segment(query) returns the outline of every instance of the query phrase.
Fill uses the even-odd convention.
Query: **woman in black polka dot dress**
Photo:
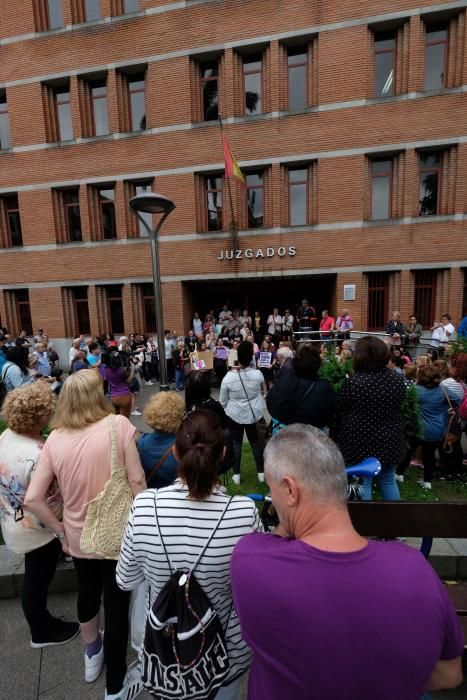
[[[389,351],[385,343],[376,337],[366,336],[357,341],[353,358],[354,375],[348,378],[337,396],[337,407],[339,415],[339,426],[336,440],[342,452],[347,465],[357,464],[368,457],[376,457],[382,463],[382,472],[377,478],[380,491],[384,500],[400,500],[400,495],[395,476],[395,469],[406,453],[402,407],[405,390],[403,376],[386,367],[389,357]],[[366,478],[363,485],[363,500],[372,500],[372,478]]]

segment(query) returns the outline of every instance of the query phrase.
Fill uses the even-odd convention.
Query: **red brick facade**
[[[226,299],[238,305],[295,305],[305,293],[322,308],[342,309],[345,285],[355,285],[356,301],[345,301],[359,328],[368,328],[369,274],[385,272],[385,308],[398,308],[405,319],[414,309],[418,272],[434,270],[432,318],[449,311],[457,324],[466,304],[467,239],[467,2],[425,3],[423,8],[413,0],[324,3],[317,0],[197,0],[182,8],[174,0],[139,0],[140,11],[124,17],[122,0],[99,0],[102,20],[86,24],[81,0],[62,0],[63,29],[47,31],[47,1],[3,0],[0,12],[0,91],[7,99],[11,147],[0,151],[0,197],[18,194],[23,246],[9,247],[1,205],[0,310],[1,323],[17,332],[22,324],[16,290],[28,290],[32,326],[45,326],[52,337],[69,337],[79,331],[72,288],[86,286],[91,331],[98,334],[112,328],[108,286],[121,285],[122,328],[113,327],[114,332],[145,330],[144,286],[151,282],[150,248],[128,210],[128,200],[140,182],[173,199],[177,207],[162,230],[161,255],[165,325],[178,331],[186,330],[192,312],[220,307]],[[227,139],[243,170],[264,172],[264,228],[249,229],[244,186],[232,182],[233,215],[238,231],[231,235],[230,197],[223,186],[223,231],[206,233],[205,174],[223,174],[222,147],[217,122],[201,122],[199,63],[214,58],[219,61],[219,100]],[[426,26],[434,23],[448,26],[449,46],[443,90],[424,92]],[[385,31],[395,31],[394,97],[374,98],[374,35]],[[432,150],[441,152],[439,199],[436,216],[419,216],[419,155]],[[304,44],[308,53],[307,108],[288,113],[287,47]],[[372,222],[370,161],[375,156],[392,158],[391,218]],[[307,225],[289,226],[288,166],[306,167],[309,187]],[[244,117],[243,56],[262,55],[262,115]],[[74,141],[56,144],[50,90],[65,80],[69,86]],[[129,133],[127,76],[145,70],[146,129]],[[109,136],[94,136],[87,81],[106,78]],[[59,190],[71,186],[79,189],[82,242],[68,242]],[[97,186],[114,187],[116,240],[103,240]],[[234,249],[233,260],[224,259]]]

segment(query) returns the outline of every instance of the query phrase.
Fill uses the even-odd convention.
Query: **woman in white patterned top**
[[[209,411],[197,410],[186,417],[176,436],[175,451],[180,463],[180,478],[171,486],[157,490],[147,490],[136,496],[124,538],[117,568],[117,584],[125,590],[133,589],[146,579],[148,585],[147,613],[171,574],[155,521],[155,510],[169,558],[178,571],[191,569],[230,499],[219,487],[217,470],[224,454],[223,432],[218,417]],[[196,568],[196,577],[219,617],[224,630],[230,666],[230,672],[225,684],[216,695],[216,700],[233,700],[237,698],[242,679],[250,664],[250,650],[242,639],[237,615],[232,603],[230,565],[233,549],[243,535],[263,529],[254,504],[248,497],[235,496],[230,502],[219,526]]]

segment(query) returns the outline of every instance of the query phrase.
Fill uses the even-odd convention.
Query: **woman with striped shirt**
[[[147,613],[171,574],[156,523],[154,510],[156,506],[159,526],[170,560],[178,570],[190,570],[222,515],[229,498],[219,487],[218,468],[225,452],[222,428],[216,415],[209,411],[198,410],[187,415],[176,435],[175,453],[179,461],[179,478],[171,486],[157,490],[157,498],[154,490],[147,490],[136,496],[125,534],[117,569],[117,584],[124,590],[132,589],[145,579],[148,585]],[[247,497],[235,496],[230,502],[220,524],[196,568],[196,579],[209,599],[219,618],[224,630],[231,671],[225,684],[218,693],[215,700],[235,700],[238,696],[242,678],[250,663],[250,650],[242,639],[237,615],[232,602],[230,565],[233,549],[242,536],[262,529],[255,504]]]

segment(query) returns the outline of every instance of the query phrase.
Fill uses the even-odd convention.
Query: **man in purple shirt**
[[[280,521],[276,534],[254,534],[245,536],[235,547],[231,568],[234,603],[239,616],[243,637],[253,650],[253,657],[249,680],[249,700],[376,700],[420,700],[425,691],[453,688],[462,682],[461,657],[465,641],[454,610],[436,573],[419,552],[399,542],[367,541],[354,530],[347,509],[347,482],[342,455],[335,444],[315,427],[296,424],[282,430],[270,440],[264,454],[265,474]]]

